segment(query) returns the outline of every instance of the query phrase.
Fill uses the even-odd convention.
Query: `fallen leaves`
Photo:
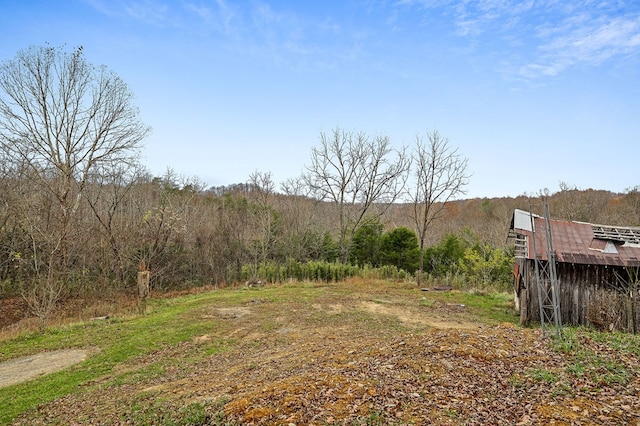
[[[52,419],[65,424],[77,423],[90,416],[98,416],[103,424],[119,424],[135,421],[136,412],[113,408],[149,404],[148,400],[165,401],[167,413],[176,413],[175,408],[195,403],[203,405],[211,417],[232,424],[265,425],[427,424],[446,425],[541,425],[637,424],[640,420],[640,362],[628,352],[612,350],[608,344],[578,335],[580,351],[559,352],[536,330],[521,328],[508,324],[470,328],[432,328],[412,320],[412,328],[398,326],[386,317],[382,319],[374,315],[389,315],[390,309],[364,315],[347,316],[346,302],[340,311],[331,310],[331,300],[322,316],[318,313],[324,306],[318,302],[310,312],[297,305],[289,316],[281,305],[271,332],[261,332],[261,318],[276,310],[266,302],[252,309],[255,325],[225,311],[219,313],[224,321],[242,321],[242,340],[225,351],[213,354],[194,365],[173,367],[163,376],[111,388],[100,387],[57,400],[22,418],[17,424],[43,424]],[[208,342],[195,339],[148,356],[147,360],[177,359],[187,351],[197,351]]]

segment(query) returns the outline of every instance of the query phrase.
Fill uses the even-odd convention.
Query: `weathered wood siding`
[[[636,300],[635,318],[631,317],[630,298],[618,288],[615,272],[617,267],[602,265],[586,265],[563,263],[559,263],[556,268],[559,281],[559,298],[561,315],[563,324],[578,325],[593,325],[599,327],[612,327],[629,331],[633,330],[633,321],[638,325],[640,307]],[[521,283],[518,296],[520,308],[520,320],[522,324],[539,323],[540,319],[539,302],[534,260],[517,259],[521,276]]]

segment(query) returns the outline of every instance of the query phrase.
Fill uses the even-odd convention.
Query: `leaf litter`
[[[174,418],[181,408],[198,404],[206,414],[200,424],[287,425],[352,425],[365,424],[418,425],[426,424],[445,425],[544,425],[640,424],[640,386],[638,357],[589,339],[580,340],[581,348],[626,372],[620,380],[607,379],[607,365],[602,365],[602,371],[580,372],[575,353],[554,350],[548,338],[543,338],[539,330],[523,328],[509,324],[469,326],[472,319],[442,303],[425,307],[403,298],[362,303],[362,297],[336,302],[335,298],[315,302],[310,306],[299,302],[250,304],[238,310],[210,310],[207,315],[218,315],[217,331],[137,359],[136,368],[197,353],[216,340],[233,338],[227,349],[185,364],[173,362],[159,375],[116,385],[108,378],[81,391],[41,406],[17,419],[15,424],[93,424],[135,424],[142,406],[170,413],[163,419]],[[371,303],[385,305],[379,309],[366,309]],[[415,321],[420,314],[429,320]],[[427,325],[439,322],[442,327]]]

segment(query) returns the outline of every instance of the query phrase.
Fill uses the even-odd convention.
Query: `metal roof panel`
[[[640,266],[640,245],[623,243],[619,240],[603,239],[600,232],[596,235],[592,224],[581,222],[565,221],[550,219],[552,245],[557,261],[569,263],[622,266]],[[535,243],[536,251],[541,259],[547,260],[546,224],[544,218],[534,215]],[[520,217],[512,219],[512,231],[518,234],[525,235],[530,239],[532,234],[530,225],[525,227],[526,223],[523,219],[524,213],[520,211],[513,214]],[[528,259],[534,259],[533,248],[534,244],[529,243]],[[519,224],[522,228],[514,226]],[[528,218],[528,213],[524,212]]]

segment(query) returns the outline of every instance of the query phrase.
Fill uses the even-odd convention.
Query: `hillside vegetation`
[[[41,330],[70,303],[82,311],[93,306],[147,293],[149,283],[154,293],[251,281],[283,283],[293,280],[338,281],[352,276],[368,277],[373,269],[377,278],[415,279],[418,285],[443,281],[457,288],[508,288],[511,251],[504,241],[513,209],[540,209],[526,197],[456,201],[463,197],[472,175],[467,158],[437,129],[416,136],[414,143],[400,147],[384,134],[373,135],[338,127],[322,133],[300,175],[276,185],[269,171],[254,171],[243,184],[208,189],[196,178],[184,179],[169,169],[163,177],[151,176],[140,161],[143,144],[151,129],[143,123],[130,88],[113,70],[89,63],[82,46],[70,49],[48,45],[27,47],[0,64],[0,299],[3,310],[37,317]],[[640,224],[640,197],[637,185],[620,194],[593,190],[582,191],[561,182],[559,192],[549,195],[553,217],[626,226]],[[151,280],[137,289],[138,271]]]
[[[10,209],[1,211],[5,225],[0,230],[0,301],[7,312],[1,327],[35,313],[45,320],[51,315],[64,315],[89,309],[97,304],[122,303],[122,296],[130,297],[136,288],[136,274],[142,261],[151,271],[151,287],[154,292],[181,290],[209,285],[220,286],[251,280],[286,282],[290,279],[332,280],[359,274],[368,276],[367,272],[350,270],[350,266],[391,267],[376,276],[412,279],[418,256],[411,223],[411,205],[394,204],[380,216],[372,215],[358,227],[352,241],[350,260],[346,265],[336,265],[338,254],[335,210],[331,204],[296,195],[264,192],[255,186],[243,185],[205,190],[169,174],[161,178],[139,177],[126,186],[87,186],[88,200],[100,200],[96,203],[79,203],[77,216],[83,222],[72,225],[63,259],[65,264],[55,281],[45,280],[47,243],[44,233],[29,233],[29,221],[17,210],[24,201],[6,204]],[[508,291],[511,284],[512,251],[506,237],[513,210],[517,208],[539,212],[539,198],[522,197],[513,198],[460,200],[447,203],[442,217],[431,227],[427,237],[425,273],[432,286],[442,282],[460,289],[493,287]],[[640,194],[635,188],[624,194],[566,188],[549,197],[551,216],[563,219],[632,226],[640,224]],[[48,213],[38,210],[32,218],[41,224]],[[319,272],[318,268],[333,269],[330,273]],[[55,227],[55,220],[46,226]]]
[[[146,315],[132,315],[49,328],[41,333],[25,334],[0,342],[0,360],[62,348],[88,349],[89,356],[84,362],[57,373],[0,389],[0,423],[20,425],[56,424],[221,425],[260,424],[418,425],[423,424],[634,424],[640,420],[640,340],[635,336],[567,328],[561,342],[542,337],[539,330],[517,327],[509,296],[497,293],[425,292],[403,282],[353,279],[340,283],[303,283],[256,288],[230,288],[170,298],[150,299]]]

